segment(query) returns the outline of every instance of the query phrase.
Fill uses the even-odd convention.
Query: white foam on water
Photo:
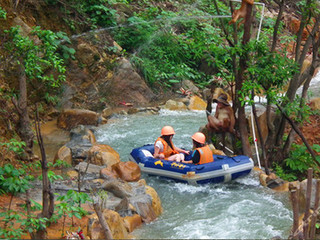
[[[182,239],[212,239],[213,236],[210,232],[210,228],[211,220],[209,219],[198,219],[196,220],[191,221],[187,222],[184,222],[183,224],[176,227],[173,230],[177,236]]]
[[[274,206],[275,206],[280,209],[285,209],[285,207],[283,203],[275,199],[274,198],[273,196],[269,194],[265,194],[263,197],[263,199],[267,201],[273,205]]]
[[[286,237],[291,224],[291,211],[280,201],[285,199],[271,191],[265,190],[259,183],[258,178],[254,174],[227,184],[211,184],[195,186],[182,183],[178,183],[160,178],[143,174],[148,184],[156,190],[161,200],[164,211],[155,222],[142,226],[134,231],[132,235],[143,239],[150,238],[175,239],[180,238],[191,239],[222,238],[226,239],[235,238],[247,239],[258,238],[270,238],[276,235]],[[120,116],[110,124],[99,127],[97,131],[97,141],[111,146],[119,153],[122,161],[127,161],[129,155],[133,148],[142,146],[149,143],[153,144],[159,135],[162,127],[167,124],[173,126],[176,132],[173,141],[176,146],[188,149],[192,144],[190,137],[207,121],[205,111],[194,112],[188,111],[182,112],[163,110],[160,115],[136,116],[138,115]]]
[[[161,109],[159,112],[160,116],[195,116],[204,115],[205,117],[205,113],[204,109],[203,111],[191,111],[187,110],[183,111],[170,110],[166,109]]]
[[[248,176],[236,179],[235,181],[238,183],[249,186],[254,186],[258,187],[261,186],[260,182],[258,178],[254,178],[254,177],[252,173],[251,172]]]
[[[195,185],[190,185],[183,183],[176,183],[170,186],[174,191],[177,191],[181,193],[183,193],[185,192],[193,194],[201,192],[207,192],[209,189],[208,185],[199,185],[201,186]]]
[[[249,230],[245,227],[248,223],[247,219],[239,215],[235,215],[231,216],[219,216],[215,221],[210,224],[212,238],[225,239],[239,239],[254,238],[251,230]]]

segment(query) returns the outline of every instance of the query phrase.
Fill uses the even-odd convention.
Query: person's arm
[[[183,149],[181,149],[177,147],[175,147],[175,151],[176,150],[180,153],[188,154],[189,156],[190,152],[191,151],[187,151]]]
[[[194,151],[193,154],[192,159],[187,161],[183,160],[182,163],[191,163],[196,164],[200,162],[200,152],[199,154],[198,150]]]
[[[153,154],[154,158],[158,158],[163,159],[165,158],[163,153],[160,153],[160,147],[156,145],[158,145],[158,141],[155,145],[154,152],[154,156]]]

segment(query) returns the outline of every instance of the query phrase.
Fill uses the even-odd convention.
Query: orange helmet
[[[205,143],[206,139],[204,134],[200,132],[196,132],[191,138],[195,141],[199,143],[203,144]]]
[[[161,134],[162,136],[167,135],[174,135],[175,134],[174,129],[170,126],[164,126],[161,131]]]

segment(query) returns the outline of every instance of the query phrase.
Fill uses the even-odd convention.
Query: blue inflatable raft
[[[154,149],[154,145],[146,145],[142,147],[133,149],[130,155],[130,160],[137,163],[140,167],[141,171],[151,175],[155,175],[175,180],[175,181],[184,182],[191,184],[215,183],[226,182],[248,175],[254,166],[253,160],[246,156],[240,155],[232,157],[217,155],[213,155],[214,162],[203,164],[202,165],[186,164],[163,160],[153,158]],[[186,156],[187,161],[189,157],[191,156]]]

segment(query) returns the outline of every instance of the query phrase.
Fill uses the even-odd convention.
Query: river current
[[[292,223],[292,212],[287,193],[276,193],[269,189],[261,186],[257,175],[253,173],[246,177],[227,184],[213,184],[193,186],[142,174],[142,178],[146,179],[148,185],[152,186],[158,192],[164,210],[162,215],[154,222],[142,226],[131,233],[138,239],[265,239],[269,239],[276,236],[287,239]],[[206,123],[206,117],[204,111],[169,111],[161,110],[159,115],[134,115],[120,116],[110,120],[108,124],[101,126],[96,133],[97,141],[111,146],[119,153],[122,161],[128,161],[129,155],[132,149],[146,144],[153,143],[160,134],[161,128],[165,125],[170,125],[174,127],[176,133],[173,139],[176,146],[191,149],[192,145],[190,136]]]

